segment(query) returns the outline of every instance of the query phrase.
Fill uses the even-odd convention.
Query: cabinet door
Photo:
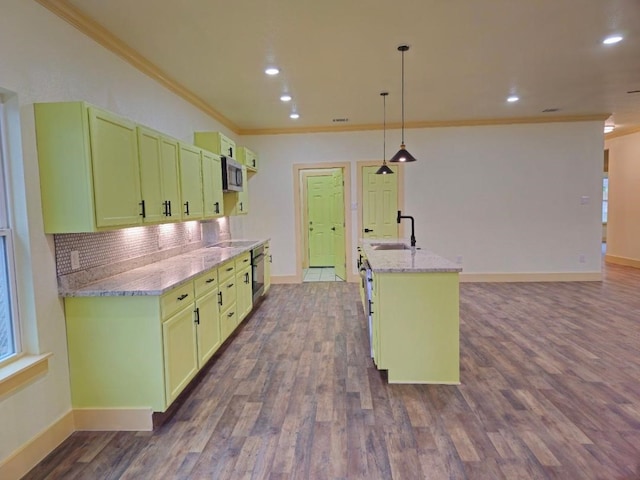
[[[140,186],[137,139],[135,124],[109,113],[90,106],[88,110],[89,118],[96,217],[96,227],[127,226],[138,225],[142,223]]]
[[[201,149],[183,144],[179,144],[180,172],[181,200],[182,220],[195,220],[203,218],[203,197],[202,184],[201,161]]]
[[[196,374],[198,370],[197,341],[196,325],[194,319],[194,306],[192,302],[191,304],[162,323],[163,336],[164,356],[165,386],[167,401],[167,405],[171,404],[189,382]]]
[[[238,323],[236,309],[235,304],[229,309],[222,313],[220,319],[222,341],[226,340],[231,334],[235,329]]]
[[[200,369],[209,360],[221,344],[220,319],[217,301],[218,297],[218,290],[214,289],[196,300],[198,321],[197,330],[198,356],[198,364]]]
[[[140,126],[137,128],[139,159],[140,176],[142,200],[144,203],[144,213],[143,222],[150,223],[164,221],[165,213],[163,202],[161,167],[161,138],[160,134]]]
[[[237,273],[236,277],[237,289],[236,307],[237,313],[237,321],[240,322],[246,317],[251,310],[252,306],[252,288],[251,267],[248,267]]]
[[[165,207],[166,215],[166,220],[177,221],[181,219],[180,191],[179,172],[179,146],[176,140],[166,137],[161,137],[161,173],[163,197],[163,205],[167,202]]]
[[[266,294],[270,288],[271,282],[270,278],[271,274],[272,255],[270,252],[270,245],[267,243],[264,248],[264,256],[265,254],[264,263],[264,293]]]
[[[248,181],[247,166],[242,166],[243,191],[238,193],[238,197],[237,214],[247,214],[249,210],[249,194],[248,190],[249,188]]]
[[[202,172],[204,207],[204,214],[205,218],[215,218],[223,215],[223,196],[222,187],[221,164],[220,157],[203,150],[202,153]]]

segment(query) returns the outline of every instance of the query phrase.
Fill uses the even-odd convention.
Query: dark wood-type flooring
[[[640,479],[640,270],[607,265],[605,282],[577,283],[461,284],[461,386],[388,385],[368,356],[368,335],[356,285],[331,282],[273,286],[270,294],[217,359],[203,379],[168,423],[153,432],[76,432],[27,475],[27,479],[503,479]]]

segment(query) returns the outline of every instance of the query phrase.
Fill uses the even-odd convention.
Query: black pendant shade
[[[398,163],[415,162],[416,160],[406,149],[404,138],[404,69],[404,53],[409,50],[409,45],[400,45],[398,48],[402,55],[402,97],[401,101],[402,109],[402,139],[400,149],[389,161],[391,163]]]
[[[400,150],[388,161],[390,162],[397,163],[412,162],[416,161],[415,157],[414,157],[405,149],[405,145],[403,144],[402,143]]]
[[[392,174],[394,173],[385,162],[376,172],[376,174]]]

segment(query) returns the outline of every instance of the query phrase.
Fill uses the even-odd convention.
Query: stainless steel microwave
[[[221,156],[222,174],[222,181],[223,191],[228,192],[239,192],[243,191],[243,183],[242,166],[236,161],[229,157]]]

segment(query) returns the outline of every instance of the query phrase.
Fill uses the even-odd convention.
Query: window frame
[[[0,237],[4,237],[8,290],[8,305],[10,312],[14,352],[6,357],[0,360],[0,367],[4,366],[23,356],[22,332],[18,304],[18,298],[15,256],[12,225],[12,216],[10,210],[11,200],[11,187],[8,181],[10,175],[7,148],[6,112],[4,102],[4,98],[0,92]]]

